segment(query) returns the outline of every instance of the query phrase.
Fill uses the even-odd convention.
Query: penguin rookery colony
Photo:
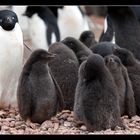
[[[96,131],[103,133],[106,131],[116,132],[118,130],[125,132],[130,128],[139,127],[140,117],[140,15],[140,6],[105,6],[106,10],[103,16],[99,17],[98,10],[93,6],[89,7],[93,10],[89,16],[87,10],[89,6],[84,6],[76,5],[72,6],[64,5],[54,5],[34,6],[29,5],[19,6],[12,5],[10,6],[0,6],[0,134],[6,134],[7,130],[10,134],[17,129],[20,133],[28,131],[31,135],[33,130],[38,131],[43,134],[60,134],[60,131],[63,135],[65,127],[68,134],[75,130],[76,135],[79,129],[79,134],[97,133]],[[136,120],[135,126],[130,125],[128,129],[127,125]],[[16,110],[17,116],[12,115],[12,110]],[[5,124],[5,120],[10,122]],[[22,121],[22,124],[18,123]],[[29,129],[25,127],[30,127]]]

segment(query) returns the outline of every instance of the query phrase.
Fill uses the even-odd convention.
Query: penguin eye
[[[16,18],[12,17],[13,20]]]

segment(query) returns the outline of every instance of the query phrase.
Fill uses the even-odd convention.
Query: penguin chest
[[[84,26],[85,22],[82,16],[82,15],[78,9],[78,7],[72,6],[66,6],[65,8],[61,10],[62,9],[59,9],[58,13],[59,11],[58,24],[60,29],[61,39],[63,39],[68,36],[73,36],[71,37],[79,38],[80,34],[84,31],[85,25]]]
[[[32,43],[32,45],[33,49],[37,49],[41,48],[47,50],[48,50],[48,46],[47,42],[46,33],[47,28],[43,20],[36,14],[35,15],[34,14],[30,20],[29,18],[29,32]]]
[[[11,31],[7,31],[3,30],[0,26],[0,62],[0,98],[5,98],[6,98],[7,95],[7,100],[6,103],[9,100],[12,100],[11,96],[8,95],[6,94],[14,94],[12,93],[15,88],[16,88],[20,72],[21,72],[23,57],[23,38],[21,29],[19,25],[19,24],[16,23],[15,28]],[[2,100],[4,99],[0,99]]]

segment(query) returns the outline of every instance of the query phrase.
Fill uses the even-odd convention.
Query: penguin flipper
[[[55,87],[57,91],[57,96],[59,104],[59,111],[62,111],[64,108],[64,98],[62,92],[62,90],[61,90],[59,85],[58,84],[51,71],[51,69],[49,69],[50,74],[55,85]]]

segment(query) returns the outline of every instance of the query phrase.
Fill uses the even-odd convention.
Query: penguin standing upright
[[[130,118],[135,115],[136,115],[136,109],[135,104],[134,93],[130,79],[128,75],[127,68],[124,66],[119,58],[119,57],[116,56],[112,54],[110,55],[105,56],[104,60],[107,67],[111,73],[115,82],[115,84],[116,84],[119,97],[119,103],[121,116],[126,115]]]
[[[60,5],[57,9],[57,15],[56,12],[56,8],[53,8],[53,10],[51,6],[51,10],[55,13],[57,17],[58,25],[60,32],[60,36],[61,40],[62,40],[68,36],[75,37],[76,39],[80,39],[79,38],[82,32],[86,30],[90,30],[87,18],[86,16],[82,11],[79,6],[66,6],[60,7]]]
[[[57,23],[57,19],[56,18],[49,8],[46,6],[27,6],[27,8],[24,14],[26,16],[29,18],[29,33],[32,43],[33,49],[36,49],[41,48],[47,50],[48,50],[49,46],[50,45],[55,42],[58,41],[60,41],[60,35]]]
[[[122,6],[120,7],[108,7],[108,14],[110,17],[112,22],[113,28],[114,33],[115,31],[115,43],[120,46],[120,47],[125,48],[131,51],[138,60],[140,60],[140,54],[139,56],[140,48],[140,26],[138,20],[136,16],[132,10],[131,7],[125,6],[127,7]]]
[[[31,120],[32,122],[41,123],[46,120],[51,118],[54,115],[56,115],[57,111],[62,109],[63,107],[63,99],[60,88],[59,87],[51,72],[50,71],[48,64],[51,59],[55,57],[55,55],[46,51],[47,50],[41,49],[37,49],[39,50],[34,51],[26,62],[24,66],[21,74],[19,80],[18,88],[17,93],[18,104],[19,112],[21,116],[25,121],[27,120]]]
[[[0,56],[0,108],[4,108],[10,106],[16,107],[17,105],[16,88],[17,90],[18,79],[22,68],[23,56],[23,37],[21,29],[19,25],[18,20],[16,13],[13,12],[9,10],[1,10],[0,13]]]
[[[77,58],[74,52],[70,49],[64,44],[60,42],[55,42],[57,43],[53,43],[49,48],[49,52],[56,54],[55,58],[49,63],[49,66],[51,70],[53,75],[61,89],[63,94],[65,106],[64,105],[64,109],[73,110],[74,100],[75,90],[78,78],[78,73],[79,63]]]
[[[117,89],[114,81],[111,74],[105,64],[104,61],[103,57],[97,54],[92,54],[80,65],[79,69],[78,78],[78,82],[76,88],[75,94],[74,111],[74,120],[83,122],[86,126],[89,131],[98,131],[108,129],[110,128],[113,129],[118,125],[121,125],[120,114],[119,101],[119,97],[117,93]]]

